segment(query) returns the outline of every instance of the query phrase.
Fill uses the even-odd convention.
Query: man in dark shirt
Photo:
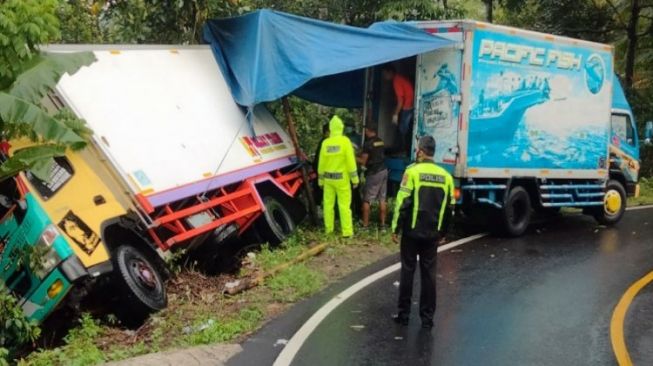
[[[380,223],[381,227],[385,227],[386,215],[386,197],[388,173],[385,164],[384,148],[385,149],[383,140],[378,137],[376,131],[373,127],[367,126],[365,129],[365,141],[362,152],[357,160],[360,165],[366,168],[365,176],[366,180],[363,193],[362,214],[363,226],[367,228],[369,224],[370,208],[372,202],[378,201],[380,206]]]
[[[325,139],[329,137],[329,125],[330,124],[326,123],[323,126],[322,133],[322,137],[320,141],[318,143],[314,157],[313,166],[315,172],[317,172],[318,165],[319,163],[320,153],[322,145]]]
[[[313,161],[313,171],[317,174],[320,155],[320,153],[324,140],[329,137],[329,123],[324,123],[322,131],[322,137],[317,146]],[[317,180],[314,180],[313,191],[316,192],[314,196],[320,198],[318,205],[322,204],[321,203],[321,198],[323,194],[322,189],[317,183]]]

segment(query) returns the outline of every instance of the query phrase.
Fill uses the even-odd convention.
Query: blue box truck
[[[433,135],[438,143],[434,161],[452,172],[456,182],[457,201],[464,212],[488,211],[487,216],[497,220],[494,226],[511,236],[522,235],[527,228],[533,211],[557,210],[562,207],[581,208],[603,224],[616,224],[625,212],[627,195],[638,195],[639,145],[634,117],[614,71],[614,51],[613,46],[473,21],[429,21],[416,23],[423,30],[455,41],[457,46],[422,54],[396,62],[394,68],[415,82],[415,115],[413,129],[413,144],[419,136]],[[382,138],[391,146],[397,139],[396,126],[391,122],[394,97],[392,86],[380,77],[380,67],[368,69],[366,85],[366,120],[376,124]],[[410,161],[411,156],[390,158],[395,176],[398,161]]]

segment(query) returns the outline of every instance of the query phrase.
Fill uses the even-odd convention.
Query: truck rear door
[[[453,173],[458,157],[458,135],[461,105],[460,88],[462,57],[462,51],[457,49],[441,49],[418,56],[416,78],[416,138],[429,134],[435,138],[437,145],[434,161]]]

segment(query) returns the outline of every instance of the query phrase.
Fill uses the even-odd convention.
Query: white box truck
[[[435,161],[450,171],[456,180],[456,199],[465,212],[490,210],[487,216],[497,219],[494,226],[513,236],[523,234],[529,223],[532,209],[551,210],[563,207],[579,207],[605,225],[616,223],[624,213],[627,195],[638,194],[639,145],[635,120],[614,72],[613,46],[473,21],[429,21],[415,23],[426,31],[455,41],[459,47],[438,50],[395,62],[395,68],[415,82],[415,110],[413,141],[423,135],[432,135],[437,141]],[[391,84],[381,80],[379,67],[367,70],[366,119],[376,124],[388,146],[396,139],[396,128],[390,121],[394,102]],[[389,159],[391,174],[398,181],[406,158]]]
[[[27,316],[38,321],[45,319],[71,290],[83,290],[101,281],[107,281],[116,292],[108,294],[126,303],[114,309],[128,321],[138,321],[146,314],[166,307],[164,263],[158,259],[173,249],[195,249],[203,245],[219,245],[227,239],[253,232],[263,240],[273,243],[283,240],[303,215],[304,207],[297,199],[302,183],[292,142],[284,130],[263,106],[256,107],[250,117],[235,103],[209,46],[170,47],[158,46],[52,46],[46,52],[91,51],[98,60],[73,75],[65,75],[44,103],[54,109],[68,107],[93,130],[89,147],[79,151],[68,151],[64,157],[57,158],[50,181],[46,182],[27,172],[18,177],[22,199],[29,207],[20,206],[27,212],[37,212],[51,242],[58,243],[45,273],[33,274],[26,266],[7,266],[12,270],[3,274],[11,291],[19,297]],[[11,240],[11,250],[6,250],[2,259],[10,262],[16,247],[37,245],[40,229],[32,243],[27,238]],[[24,142],[12,140],[13,149],[24,146]]]

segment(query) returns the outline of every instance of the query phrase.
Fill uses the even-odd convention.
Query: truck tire
[[[610,226],[619,222],[625,212],[627,204],[627,197],[625,189],[619,181],[615,180],[609,180],[607,184],[604,199],[604,206],[593,210],[593,217],[602,225]]]
[[[502,211],[502,217],[504,233],[511,237],[517,237],[523,235],[530,223],[531,218],[532,208],[530,197],[526,189],[520,186],[516,186],[510,190]]]
[[[277,245],[284,241],[295,229],[296,225],[292,215],[286,207],[280,200],[273,196],[265,196],[263,199],[265,210],[255,225],[258,232],[262,239],[273,245]]]
[[[241,268],[243,258],[250,252],[257,251],[260,247],[260,239],[257,243],[245,241],[239,238],[225,240],[221,242],[214,242],[209,245],[205,245],[199,248],[196,252],[192,253],[192,261],[197,264],[197,269],[202,273],[212,276],[226,273],[229,274],[236,274]]]
[[[143,322],[149,314],[164,309],[167,305],[167,296],[162,274],[158,270],[154,262],[138,248],[128,245],[121,245],[114,252],[114,261],[117,279],[121,294],[119,307],[117,313],[121,321],[128,326],[136,326]]]

